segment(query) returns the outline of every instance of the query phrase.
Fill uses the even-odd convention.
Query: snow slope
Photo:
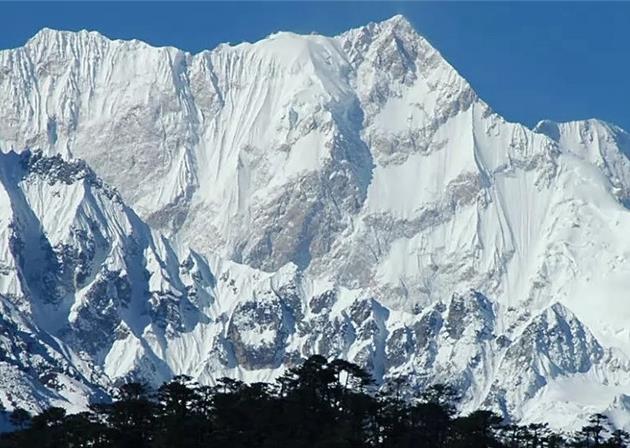
[[[2,400],[39,405],[64,400],[75,405],[126,377],[140,376],[156,383],[183,372],[208,383],[225,374],[249,380],[268,380],[299,359],[314,353],[346,357],[370,367],[379,380],[406,374],[417,388],[436,380],[457,385],[464,395],[463,411],[486,405],[523,421],[548,420],[560,427],[576,426],[590,412],[605,410],[621,425],[627,425],[630,387],[629,273],[630,136],[618,127],[595,120],[567,123],[542,122],[533,130],[504,120],[476,95],[473,89],[401,15],[332,37],[279,32],[253,44],[225,45],[194,55],[172,48],[155,48],[138,41],[112,41],[97,33],[42,30],[23,47],[0,52],[0,147],[3,152],[0,210],[0,290],[8,326],[23,325],[53,359],[46,368],[59,372],[63,363],[78,372],[64,377],[82,387],[76,396],[52,389],[27,370],[30,360],[12,360],[6,365],[23,384],[24,398]],[[23,342],[11,331],[6,347]]]

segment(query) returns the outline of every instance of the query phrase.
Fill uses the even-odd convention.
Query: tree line
[[[324,357],[316,355],[288,371],[274,382],[248,384],[224,377],[213,386],[202,386],[191,381],[191,377],[179,376],[153,391],[143,383],[131,382],[121,386],[111,402],[92,404],[86,412],[68,415],[63,408],[53,407],[33,416],[21,409],[15,409],[9,417],[16,431],[0,436],[0,448],[79,448],[83,447],[102,448],[251,448],[255,447],[322,448],[488,448],[629,447],[630,436],[624,431],[611,429],[605,415],[595,414],[582,430],[573,434],[562,434],[551,431],[546,424],[515,425],[507,423],[499,416],[487,410],[479,410],[466,415],[457,415],[456,406],[459,398],[452,387],[435,384],[413,398],[403,397],[404,381],[396,381],[384,388],[375,388],[368,372],[356,365],[343,360],[327,361]]]

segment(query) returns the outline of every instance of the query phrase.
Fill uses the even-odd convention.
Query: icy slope
[[[121,192],[152,225],[172,231],[199,250],[216,249],[232,258],[273,270],[290,260],[304,266],[329,250],[333,237],[350,224],[350,219],[363,205],[376,158],[399,158],[405,155],[389,154],[393,143],[379,134],[383,115],[397,122],[395,132],[406,152],[428,149],[435,129],[450,116],[469,106],[475,94],[429,44],[412,29],[403,17],[398,17],[332,38],[279,33],[255,44],[225,45],[193,56],[172,48],[153,48],[139,42],[111,41],[96,33],[43,30],[21,48],[0,53],[0,92],[13,100],[0,104],[0,146],[6,150],[33,147],[84,158]],[[387,106],[398,111],[400,118],[383,109],[388,98],[401,95],[407,90],[423,101],[415,106],[408,101]],[[280,233],[271,216],[280,215],[280,222],[294,221],[294,231]],[[368,136],[363,136],[366,121],[373,122]],[[409,108],[417,110],[414,119]]]
[[[463,410],[486,406],[529,421],[549,417],[559,426],[576,425],[594,409],[618,409],[628,385],[629,363],[622,354],[602,346],[578,318],[559,303],[536,313],[522,312],[513,328],[502,328],[501,305],[472,290],[444,298],[423,309],[417,306],[409,312],[386,305],[377,297],[308,278],[292,264],[270,274],[212,256],[207,258],[186,250],[179,257],[168,241],[150,231],[84,163],[28,153],[1,155],[3,191],[7,194],[2,219],[8,249],[3,258],[2,335],[3,402],[7,408],[20,405],[35,409],[54,403],[77,409],[106,392],[112,384],[126,377],[138,377],[157,383],[183,372],[209,384],[224,374],[250,380],[272,379],[285,367],[312,353],[347,357],[368,366],[381,380],[404,375],[418,388],[435,381],[454,383],[465,395]],[[598,387],[597,393],[576,394],[570,402],[572,421],[565,420],[566,406],[548,404],[547,395],[567,390],[562,383],[583,381]]]
[[[2,378],[12,386],[3,387],[3,401],[7,406],[23,405],[34,407],[58,402],[77,409],[84,405],[87,395],[104,395],[103,389],[110,384],[105,361],[116,341],[141,333],[150,325],[169,328],[190,323],[183,317],[195,319],[194,307],[189,301],[189,288],[196,287],[196,281],[185,286],[179,277],[178,262],[173,263],[170,245],[155,239],[148,227],[124,205],[116,192],[103,184],[86,164],[80,161],[65,162],[59,156],[45,157],[40,153],[3,154],[0,161],[0,180],[2,204],[0,235],[2,239],[0,302],[2,306]],[[156,356],[150,349],[138,361],[150,362]],[[155,372],[162,379],[171,373]]]
[[[81,358],[85,372],[99,372],[89,391],[134,374],[158,382],[182,372],[208,383],[224,374],[255,380],[272,378],[288,365],[312,353],[346,357],[370,366],[379,380],[403,374],[420,387],[433,380],[456,384],[465,396],[464,410],[486,405],[523,420],[549,419],[559,426],[576,425],[587,413],[605,409],[623,425],[629,392],[629,250],[630,138],[621,128],[594,120],[562,124],[542,121],[534,131],[502,119],[402,16],[330,37],[278,33],[256,43],[225,45],[194,55],[171,48],[154,48],[137,41],[112,41],[97,33],[42,30],[22,48],[0,52],[0,147],[3,151],[41,148],[47,156],[3,154],[0,243],[1,264],[0,293],[33,331],[57,337],[70,364]],[[84,164],[71,157],[84,158],[119,194],[107,186]]]

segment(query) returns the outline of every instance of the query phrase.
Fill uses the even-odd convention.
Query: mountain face
[[[224,375],[250,380],[268,380],[310,354],[347,358],[370,368],[379,382],[404,375],[415,388],[438,382],[454,384],[463,393],[462,412],[486,406],[522,422],[544,420],[564,429],[579,425],[588,414],[603,410],[620,426],[630,423],[630,302],[627,295],[630,279],[630,135],[618,127],[595,120],[566,123],[540,122],[534,130],[503,120],[402,16],[331,37],[278,33],[254,44],[225,45],[194,55],[172,48],[154,48],[139,41],[112,41],[97,33],[42,30],[22,48],[0,51],[0,399],[5,407],[60,405],[77,409],[106,395],[115,383],[136,377],[159,383],[183,372],[207,384]]]

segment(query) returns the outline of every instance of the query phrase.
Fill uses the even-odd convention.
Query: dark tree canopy
[[[546,424],[515,425],[505,422],[497,415],[487,410],[479,410],[466,415],[457,415],[458,393],[447,385],[435,384],[417,395],[411,391],[404,378],[398,378],[376,391],[370,373],[355,364],[342,360],[329,361],[321,356],[313,356],[300,365],[289,370],[274,383],[246,383],[223,377],[213,386],[200,386],[185,376],[177,376],[154,391],[144,384],[134,382],[121,385],[111,403],[93,404],[87,412],[69,415],[61,408],[50,408],[34,416],[18,407],[8,416],[16,431],[0,436],[0,448],[174,448],[267,448],[417,448],[486,448],[627,447],[630,437],[625,431],[612,429],[605,415],[595,414],[580,432],[569,436],[553,433]]]

